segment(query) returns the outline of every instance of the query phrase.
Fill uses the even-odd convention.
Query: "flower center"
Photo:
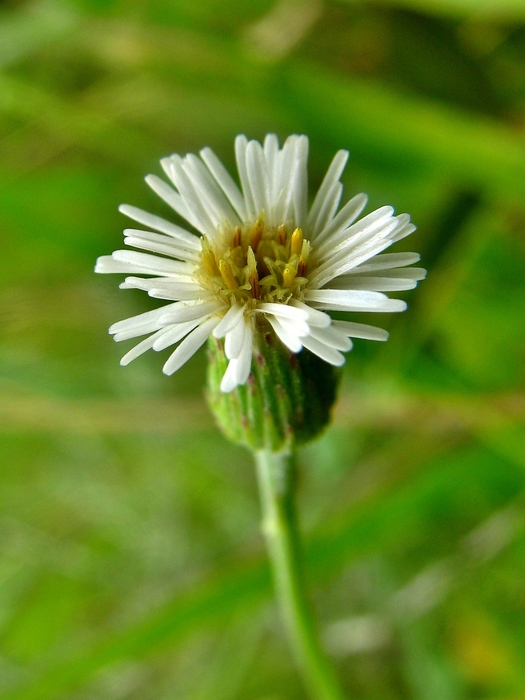
[[[202,259],[198,274],[201,282],[231,303],[235,301],[255,306],[257,301],[288,303],[289,298],[302,296],[302,292],[307,282],[306,274],[310,247],[309,241],[305,240],[301,229],[281,225],[277,227],[265,227],[263,212],[255,223],[223,231],[222,244],[212,246],[206,236],[202,237]]]

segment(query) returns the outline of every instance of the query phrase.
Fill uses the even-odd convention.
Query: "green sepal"
[[[285,449],[308,442],[320,434],[330,421],[332,407],[335,401],[341,370],[327,363],[305,349],[296,354],[291,353],[274,334],[272,330],[255,331],[251,373],[247,383],[226,394],[220,391],[220,384],[228,363],[221,340],[211,337],[208,342],[208,380],[207,399],[221,429],[228,438],[253,450],[269,449],[275,451]]]

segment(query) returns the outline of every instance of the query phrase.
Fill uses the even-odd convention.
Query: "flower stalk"
[[[303,586],[299,538],[294,500],[295,472],[293,451],[274,452],[270,450],[254,451],[262,509],[262,530],[266,540],[274,581],[276,594],[297,665],[312,700],[343,700],[344,696],[332,667],[321,646],[318,633],[311,615]]]

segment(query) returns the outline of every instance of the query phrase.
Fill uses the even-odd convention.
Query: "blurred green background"
[[[255,479],[249,453],[228,444],[216,430],[203,402],[203,352],[169,380],[160,371],[168,353],[149,353],[123,369],[118,360],[131,344],[115,345],[106,333],[110,323],[155,306],[143,293],[117,291],[117,277],[94,277],[94,258],[120,247],[124,219],[116,209],[124,201],[168,217],[168,210],[142,182],[147,171],[160,174],[159,157],[211,145],[233,172],[233,137],[240,132],[260,139],[268,132],[309,134],[311,188],[317,188],[335,150],[348,147],[352,155],[344,176],[346,195],[368,191],[371,209],[387,203],[411,214],[420,229],[396,248],[420,251],[430,276],[408,295],[409,311],[397,317],[362,319],[390,328],[388,344],[359,341],[349,357],[333,428],[301,453],[300,507],[310,592],[325,640],[351,698],[362,700],[523,700],[525,696],[525,234],[525,2],[521,0],[251,0],[37,0],[2,3],[0,10],[0,658],[0,700],[285,700],[305,697],[284,640],[274,605],[261,536]]]

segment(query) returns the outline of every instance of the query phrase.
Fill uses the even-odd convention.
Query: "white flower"
[[[119,287],[143,289],[152,297],[173,302],[114,324],[109,330],[117,341],[148,336],[121,358],[124,366],[150,348],[158,351],[179,343],[162,370],[169,375],[177,371],[211,336],[224,339],[225,353],[229,363],[220,386],[225,393],[246,382],[251,368],[254,333],[268,324],[292,354],[306,348],[333,366],[344,364],[344,352],[352,349],[351,337],[386,341],[388,332],[372,326],[332,319],[324,310],[355,312],[397,312],[406,309],[406,302],[388,298],[383,292],[412,289],[425,274],[423,269],[406,267],[420,260],[418,253],[379,253],[415,230],[407,214],[395,215],[392,207],[384,206],[356,221],[368,199],[360,193],[338,210],[343,188],[340,179],[349,154],[342,149],[335,156],[309,211],[307,201],[308,137],[292,135],[280,149],[277,137],[270,133],[263,144],[239,135],[234,143],[241,190],[209,147],[183,158],[175,154],[160,161],[172,185],[152,174],[145,178],[149,186],[197,231],[197,235],[171,222],[130,205],[121,205],[121,212],[147,229],[125,229],[125,245],[147,252],[120,250],[98,259],[95,272],[130,274]]]

